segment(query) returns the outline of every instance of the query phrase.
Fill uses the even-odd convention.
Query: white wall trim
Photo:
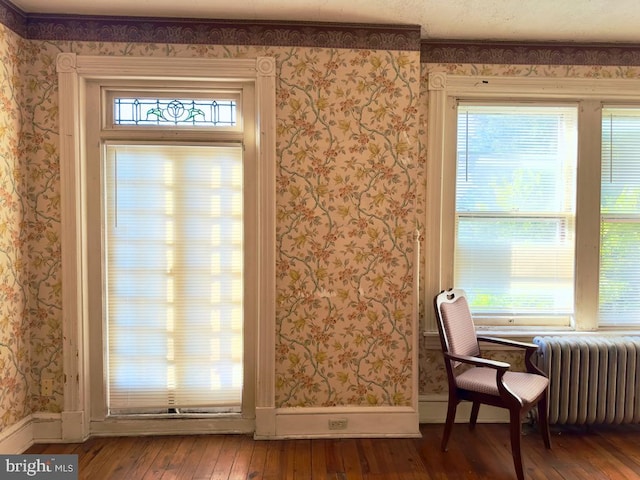
[[[37,413],[32,415],[32,430],[33,434],[32,443],[57,443],[68,442],[70,441],[63,436],[63,414],[55,413]],[[76,441],[82,441],[85,439],[79,439]]]
[[[351,407],[311,408],[256,408],[255,439],[309,438],[420,437],[418,423],[443,424],[446,416],[447,404],[447,394],[420,395],[417,412],[409,407]],[[157,435],[229,433],[250,433],[254,427],[250,421],[243,425],[229,421],[208,421],[204,419],[178,419],[172,422],[160,421],[144,421],[128,420],[92,423],[91,429],[94,436],[117,435]],[[33,414],[1,432],[0,437],[0,452],[7,454],[20,454],[35,443],[58,443],[71,441],[63,436],[63,424],[79,414],[71,411],[71,415],[59,414]],[[482,405],[478,419],[478,423],[509,423],[507,410]],[[456,423],[468,423],[470,411],[470,402],[462,402],[457,409]],[[327,422],[336,419],[347,419],[347,428],[343,430],[330,430]],[[75,441],[81,442],[84,438]]]
[[[0,451],[4,454],[19,454],[23,452],[33,444],[33,431],[32,416],[29,416],[7,428],[2,431],[0,437]]]
[[[271,436],[265,436],[256,432],[255,439],[316,438],[360,438],[389,437],[406,438],[421,437],[418,422],[418,412],[412,407],[314,407],[302,408],[284,408],[274,409],[270,414],[274,417],[271,423],[275,430],[275,434]],[[328,426],[331,421],[339,421],[344,423],[346,427],[339,429],[333,429]]]
[[[36,443],[62,443],[61,415],[56,413],[35,413],[24,418],[20,421],[0,432],[0,453],[5,454],[21,454],[31,446]]]
[[[85,411],[65,411],[60,415],[61,419],[61,434],[63,439],[68,442],[81,442],[87,439],[87,434],[88,430],[85,424]]]
[[[263,407],[257,406],[256,412],[255,438],[267,439],[271,438],[275,438],[276,432],[276,415],[277,409],[274,407]]]
[[[113,417],[102,421],[92,421],[90,426],[91,436],[142,436],[165,435],[190,435],[213,434],[243,434],[252,433],[255,428],[254,420],[240,417],[231,416],[219,418],[184,418],[158,419]]]

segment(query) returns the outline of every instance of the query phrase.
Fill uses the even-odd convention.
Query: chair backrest
[[[480,356],[480,350],[476,334],[475,327],[464,289],[451,289],[442,292],[435,297],[434,303],[442,347],[445,352],[461,355],[476,356]],[[460,362],[453,362],[455,368]]]

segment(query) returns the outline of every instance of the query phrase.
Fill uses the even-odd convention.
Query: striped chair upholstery
[[[462,296],[456,303],[446,303],[442,304],[442,317],[444,330],[444,334],[448,343],[448,352],[458,355],[478,356],[480,352],[473,319],[470,315],[466,297]],[[455,367],[461,362],[454,362]]]
[[[522,400],[523,404],[530,404],[536,400],[540,395],[547,388],[549,383],[547,378],[541,375],[518,372],[505,372],[503,379],[504,384],[518,397]],[[462,373],[456,377],[456,383],[458,388],[470,390],[489,395],[499,396],[500,393],[497,386],[495,369],[479,367],[474,367]]]

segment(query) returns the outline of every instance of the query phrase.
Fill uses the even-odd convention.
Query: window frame
[[[62,273],[65,283],[62,294],[63,325],[64,401],[62,416],[62,438],[66,441],[82,441],[92,434],[203,433],[234,431],[253,431],[257,436],[275,436],[275,288],[271,280],[275,275],[275,177],[276,169],[275,130],[275,58],[259,57],[251,59],[226,59],[82,56],[71,53],[61,53],[57,58],[60,111],[60,162]],[[257,296],[252,312],[255,343],[250,347],[255,349],[255,403],[253,411],[240,425],[226,421],[187,419],[177,422],[141,420],[126,422],[109,422],[91,418],[91,389],[89,360],[96,347],[91,348],[89,313],[91,306],[88,284],[88,263],[101,260],[89,248],[87,240],[91,213],[87,201],[89,182],[87,167],[87,130],[84,125],[84,110],[87,106],[87,84],[97,81],[138,81],[142,79],[160,82],[178,79],[200,85],[212,82],[247,82],[255,88],[254,104],[256,119],[250,142],[254,148],[257,168],[254,176],[246,187],[256,191],[255,203],[251,207],[255,213],[259,241],[256,249],[245,259],[256,266],[258,274],[254,280]]]
[[[600,79],[529,77],[507,77],[452,75],[443,72],[433,72],[428,75],[427,202],[425,256],[425,305],[431,305],[433,297],[442,290],[453,286],[453,261],[455,238],[455,188],[457,106],[458,102],[482,102],[575,103],[578,107],[578,157],[576,218],[574,319],[570,326],[556,327],[547,325],[477,326],[480,331],[523,338],[546,333],[557,334],[592,331],[622,331],[637,332],[640,327],[603,327],[598,325],[598,285],[600,230],[601,114],[602,107],[619,104],[640,106],[640,81],[633,79]],[[425,335],[433,337],[437,330],[433,309],[425,308]]]
[[[244,150],[243,185],[254,183],[257,163],[255,140],[255,105],[249,101],[256,97],[252,82],[239,81],[223,83],[212,79],[205,82],[195,82],[182,79],[150,80],[108,79],[92,79],[85,82],[85,114],[82,118],[87,140],[85,149],[87,184],[86,202],[87,214],[87,247],[90,252],[101,251],[101,261],[91,261],[87,268],[89,332],[91,345],[103,345],[102,349],[94,349],[90,352],[89,367],[91,374],[90,414],[93,429],[109,429],[112,424],[145,419],[142,413],[111,413],[108,404],[108,365],[106,351],[108,347],[108,334],[107,281],[105,184],[105,153],[107,145],[132,143],[138,145],[192,145],[241,144]],[[113,100],[122,92],[127,95],[135,85],[142,85],[149,95],[165,93],[165,98],[203,95],[216,96],[234,89],[237,99],[248,98],[248,102],[238,102],[237,115],[239,128],[194,128],[190,126],[164,126],[113,125]],[[259,247],[254,240],[258,237],[258,220],[251,206],[258,203],[257,190],[244,188],[244,227],[245,231],[244,252],[245,277],[244,282],[244,374],[241,413],[227,413],[225,421],[237,423],[239,430],[250,428],[255,409],[255,333],[256,315],[253,305],[259,296],[256,281],[258,273],[253,262],[248,261]],[[182,417],[207,416],[191,414]],[[167,416],[158,414],[158,419]]]
[[[457,204],[456,198],[459,198],[460,158],[460,111],[471,111],[473,115],[485,115],[489,113],[497,113],[512,114],[521,109],[531,108],[536,110],[525,110],[523,115],[532,116],[544,114],[556,114],[562,111],[572,113],[569,123],[574,127],[572,139],[576,142],[573,146],[572,152],[577,160],[577,104],[553,101],[537,103],[516,101],[505,101],[473,102],[459,100],[457,104],[456,138],[457,142],[455,178],[452,183],[452,188],[445,194],[452,195],[455,208],[454,231],[458,233],[455,237],[454,255],[459,252],[461,223],[483,217],[485,222],[496,222],[527,218],[533,220],[553,220],[570,226],[571,256],[571,268],[573,272],[575,241],[575,199],[571,200],[572,211],[562,210],[540,214],[527,210],[523,212],[496,209],[466,209]],[[475,322],[477,326],[570,326],[574,313],[544,314],[540,312],[532,312],[515,315],[502,311],[475,313]],[[571,173],[571,193],[574,193],[578,165],[572,163],[570,167],[565,167],[564,175]],[[460,265],[454,262],[454,278],[461,272]],[[451,228],[446,218],[445,228]],[[475,145],[465,145],[465,148],[471,148]],[[463,265],[462,270],[468,272]],[[567,190],[564,191],[566,197]]]

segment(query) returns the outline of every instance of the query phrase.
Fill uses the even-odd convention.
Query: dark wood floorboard
[[[35,444],[24,453],[53,455],[58,454],[78,454],[79,480],[406,480],[513,480],[515,476],[511,456],[508,424],[478,424],[473,432],[464,424],[455,424],[446,454],[439,450],[443,425],[421,425],[422,439],[333,439],[256,441],[249,435],[216,435],[92,438],[81,444]],[[640,479],[640,425],[552,427],[552,450],[546,450],[538,431],[527,426],[523,431],[522,446],[526,477],[530,480],[619,480]]]

